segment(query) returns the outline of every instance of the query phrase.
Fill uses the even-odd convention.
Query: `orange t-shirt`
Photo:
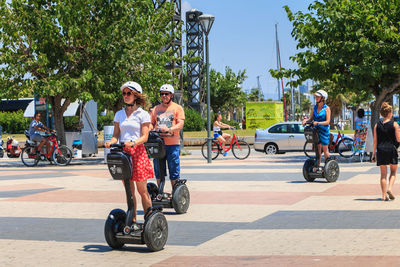
[[[177,124],[178,119],[184,120],[185,116],[183,108],[179,105],[171,101],[167,108],[161,104],[156,106],[153,110],[151,117],[151,121],[155,128],[156,129],[165,126],[169,128]],[[172,132],[172,136],[167,136],[163,137],[165,145],[180,145],[180,140],[179,131]]]

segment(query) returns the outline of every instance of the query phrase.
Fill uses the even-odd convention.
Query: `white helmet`
[[[314,95],[318,95],[322,97],[324,97],[325,100],[329,99],[328,98],[328,93],[326,91],[322,90],[318,90]]]
[[[129,90],[133,90],[141,94],[142,94],[143,91],[141,86],[137,83],[132,81],[129,81],[125,83],[120,87],[121,91],[122,91],[126,88],[131,89]]]
[[[172,85],[168,84],[165,84],[161,86],[159,91],[166,91],[171,93],[174,94],[174,89]]]

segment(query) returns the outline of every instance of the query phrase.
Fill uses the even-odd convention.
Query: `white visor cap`
[[[328,97],[328,93],[326,91],[322,90],[318,90],[314,95],[318,95],[322,97],[324,97],[324,98],[326,101]]]
[[[133,90],[141,94],[142,94],[143,91],[141,86],[137,83],[132,81],[129,81],[125,83],[120,87],[121,91],[122,91],[126,88],[131,89],[129,90]]]

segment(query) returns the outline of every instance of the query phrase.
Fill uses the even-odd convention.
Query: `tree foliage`
[[[309,6],[307,13],[299,12],[293,13],[288,6],[284,7],[293,26],[292,35],[298,43],[297,48],[302,51],[290,58],[298,64],[298,69],[290,69],[277,72],[270,70],[274,77],[286,77],[294,79],[293,85],[297,85],[308,79],[312,79],[318,82],[331,82],[329,93],[335,92],[345,94],[352,91],[358,98],[369,99],[372,95],[376,98],[372,110],[373,124],[378,120],[378,113],[381,103],[399,92],[400,78],[400,0],[327,0],[325,1],[316,1]]]
[[[223,112],[232,111],[230,110],[233,106],[239,108],[244,106],[246,102],[246,94],[242,91],[240,86],[247,77],[245,70],[239,71],[236,75],[230,67],[225,67],[225,74],[220,73],[213,69],[211,69],[210,74],[210,88],[211,108],[215,113],[219,112]]]
[[[171,41],[173,37],[170,25],[173,14],[173,4],[166,2],[155,11],[152,0],[117,0],[113,1],[91,0],[70,1],[52,0],[0,0],[0,96],[8,98],[37,95],[49,98],[53,111],[57,130],[63,134],[63,113],[71,102],[77,99],[86,100],[93,99],[114,110],[123,106],[119,88],[124,81],[133,80],[139,82],[150,97],[156,97],[156,89],[164,82],[171,81],[172,75],[165,69],[165,65],[173,59],[173,52],[164,49]]]
[[[264,101],[264,95],[262,91],[260,92],[259,88],[252,88],[250,92],[247,95],[247,100],[250,101]]]

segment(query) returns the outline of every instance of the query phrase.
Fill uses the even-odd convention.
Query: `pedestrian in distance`
[[[159,90],[161,101],[162,103],[153,108],[151,119],[152,124],[155,130],[160,132],[160,137],[164,140],[166,152],[166,159],[168,167],[169,178],[173,187],[177,179],[180,179],[180,130],[183,129],[185,117],[183,107],[173,101],[174,93],[173,85],[168,84],[163,84]],[[160,174],[158,160],[160,159],[154,159],[153,163],[158,186],[160,185]],[[166,173],[165,169],[164,173]]]
[[[325,160],[326,161],[329,159],[330,155],[328,147],[329,142],[330,138],[330,129],[331,111],[328,105],[325,103],[328,97],[327,91],[322,90],[318,90],[314,95],[316,104],[314,107],[313,113],[311,114],[310,119],[304,119],[302,123],[303,125],[309,122],[313,121],[313,125],[318,128],[319,142],[318,147],[319,153],[319,157],[317,160],[317,167],[321,166],[320,165],[322,155],[321,150],[323,151]]]
[[[227,154],[227,152],[225,150],[225,143],[227,143],[231,137],[230,134],[222,132],[222,129],[229,129],[233,128],[233,127],[229,125],[222,122],[222,116],[220,113],[216,113],[214,116],[213,130],[214,132],[214,138],[220,141],[224,152],[224,154],[222,155],[226,156]]]
[[[380,112],[382,119],[374,126],[374,139],[372,161],[375,161],[380,168],[380,182],[382,193],[382,200],[384,201],[396,199],[392,190],[395,182],[398,164],[398,154],[397,150],[400,140],[400,129],[398,123],[392,120],[393,114],[393,108],[388,102],[384,102],[381,107]],[[389,183],[387,183],[387,177],[388,173],[387,169],[388,165],[390,168]]]
[[[132,156],[132,161],[133,173],[130,182],[130,186],[133,199],[135,199],[135,183],[137,188],[138,192],[141,197],[142,205],[146,216],[152,207],[152,203],[149,195],[147,191],[147,179],[154,178],[154,173],[144,145],[148,138],[149,128],[151,121],[149,113],[141,108],[146,105],[146,99],[141,86],[138,83],[130,81],[123,84],[120,88],[126,107],[115,114],[114,121],[114,130],[113,135],[110,141],[105,143],[105,147],[108,148],[119,141],[124,143],[124,151]],[[135,200],[133,222],[136,222],[137,205]]]

